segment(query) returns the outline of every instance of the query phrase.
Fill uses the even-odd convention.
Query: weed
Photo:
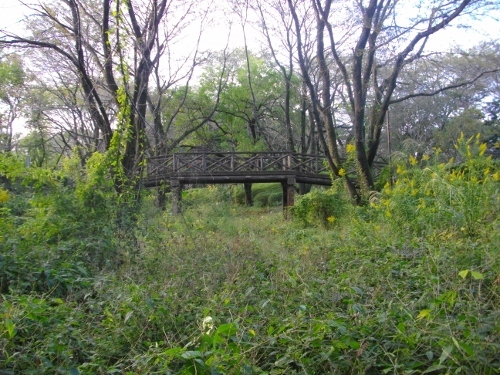
[[[18,164],[10,167],[11,182],[3,185],[0,206],[1,243],[0,268],[0,372],[35,374],[224,374],[436,374],[440,373],[495,374],[500,367],[500,285],[498,173],[498,164],[480,154],[483,147],[474,140],[461,139],[458,148],[464,157],[459,163],[399,164],[396,183],[371,197],[369,206],[353,207],[339,185],[325,191],[315,191],[297,201],[292,222],[284,221],[279,207],[245,207],[233,204],[229,188],[194,189],[184,192],[184,213],[176,217],[155,207],[153,194],[144,196],[139,214],[124,212],[119,225],[113,195],[106,185],[99,190],[100,169],[87,175],[83,170],[69,177],[72,183],[64,182],[45,170],[26,177]],[[21,182],[36,175],[38,182],[27,187]]]

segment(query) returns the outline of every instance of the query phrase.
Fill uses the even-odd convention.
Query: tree
[[[173,58],[165,63],[170,67],[170,76],[165,80],[160,75],[160,62],[163,55],[169,57],[174,42],[180,38],[187,27],[195,19],[206,21],[209,7],[197,7],[195,1],[160,0],[136,1],[108,1],[54,0],[40,4],[22,3],[34,13],[29,18],[32,36],[20,36],[2,29],[0,40],[1,45],[29,49],[50,60],[51,78],[59,71],[69,72],[75,81],[62,85],[72,90],[77,89],[73,98],[75,103],[83,99],[85,105],[77,104],[77,108],[83,108],[92,121],[91,133],[94,142],[100,143],[104,149],[109,151],[115,170],[114,177],[116,190],[121,190],[124,184],[134,184],[135,178],[141,174],[145,149],[148,141],[146,135],[148,107],[152,113],[156,132],[162,128],[160,115],[161,100],[154,100],[150,84],[154,80],[160,98],[165,89],[192,75],[192,70],[201,62],[198,51],[199,43],[195,45],[195,50],[180,57],[181,62],[175,66]],[[63,78],[59,82],[69,82],[67,73]]]
[[[297,50],[300,68],[307,85],[312,105],[314,118],[330,168],[335,176],[344,177],[351,196],[360,202],[364,191],[374,189],[372,169],[379,147],[386,115],[390,105],[414,97],[430,95],[470,83],[471,79],[458,77],[441,82],[439,89],[430,92],[424,87],[408,96],[399,96],[397,90],[402,72],[413,67],[416,62],[430,58],[425,52],[428,39],[464,14],[477,14],[490,4],[483,1],[464,0],[460,1],[455,0],[444,3],[432,0],[418,3],[413,10],[408,9],[408,4],[392,0],[372,0],[353,3],[328,0],[311,0],[316,22],[316,51],[315,58],[319,71],[315,77],[311,71],[311,64],[304,52],[303,40],[307,32],[302,26],[299,1],[287,0],[288,7],[293,17],[297,36]],[[342,120],[349,122],[358,168],[357,179],[358,189],[349,175],[345,174],[341,157],[342,151],[335,122],[342,115]],[[498,66],[489,66],[479,74],[498,71]],[[337,100],[341,103],[344,110],[334,113]],[[337,15],[335,24],[330,20],[333,14]],[[400,9],[405,5],[405,13]],[[411,14],[410,18],[402,14]],[[334,82],[331,78],[340,79]]]
[[[24,95],[26,75],[19,55],[6,55],[0,57],[0,149],[7,152],[12,151],[13,127],[14,121],[18,118],[22,101]]]
[[[307,153],[313,144],[314,132],[314,127],[308,128],[309,124],[306,113],[310,106],[304,94],[304,80],[300,78],[294,68],[296,63],[296,59],[294,53],[297,42],[294,30],[294,20],[287,8],[286,2],[278,1],[264,2],[260,0],[256,0],[254,6],[255,10],[259,16],[259,27],[264,37],[268,49],[277,68],[281,75],[284,82],[284,91],[283,89],[284,101],[282,107],[284,114],[284,129],[286,130],[287,142],[287,149],[293,152],[298,148],[302,153]],[[295,93],[300,93],[300,107],[301,115],[299,121],[292,121],[293,113],[298,103],[292,100]],[[296,141],[294,135],[294,128],[300,128],[300,137]],[[312,26],[307,24],[302,24],[301,27],[307,28]],[[309,17],[304,17],[303,21],[307,22]]]
[[[481,71],[487,68],[500,65],[500,55],[495,44],[482,44],[467,51],[456,51],[436,56],[431,60],[420,61],[415,64],[414,69],[403,72],[400,78],[402,83],[398,89],[398,95],[408,99],[391,105],[390,120],[392,143],[392,149],[396,151],[405,149],[419,155],[425,152],[430,152],[433,147],[439,147],[446,153],[445,145],[453,145],[462,130],[466,135],[472,132],[469,136],[481,133],[485,140],[492,136],[495,128],[486,126],[488,122],[481,119],[488,114],[488,106],[484,104],[495,97],[495,88],[500,77],[499,73],[485,75],[481,76]],[[469,85],[463,85],[443,91],[439,91],[442,83],[446,81],[449,76],[459,77],[464,80],[470,77],[471,81]],[[423,87],[434,95],[410,97],[416,92]],[[453,132],[449,127],[457,127]],[[381,152],[385,152],[383,143]],[[451,147],[452,153],[455,148]]]
[[[258,56],[249,51],[242,49],[237,49],[228,56],[225,77],[227,81],[224,90],[221,94],[218,108],[210,119],[210,126],[200,129],[196,134],[206,141],[205,145],[212,149],[234,151],[260,151],[264,150],[279,151],[289,150],[289,137],[298,138],[294,129],[286,130],[286,122],[295,123],[300,120],[300,112],[295,108],[289,108],[288,120],[284,110],[287,99],[283,96],[285,84],[279,71],[275,68],[275,64],[264,56]],[[210,66],[206,68],[200,82],[199,90],[209,97],[215,97],[216,93],[215,89],[220,78],[222,62],[222,56],[213,60]],[[299,102],[300,94],[295,90],[290,90],[289,99],[290,104]],[[300,83],[294,75],[290,80],[293,85],[300,87]],[[252,83],[247,80],[250,74]],[[204,96],[199,96],[202,102]]]

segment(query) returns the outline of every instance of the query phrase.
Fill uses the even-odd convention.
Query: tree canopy
[[[444,44],[439,50],[431,42],[453,25],[466,27],[467,19],[484,17],[496,8],[494,3],[483,0],[456,0],[445,3],[432,0],[418,3],[383,0],[348,2],[328,0],[294,1],[273,1],[249,0],[243,3],[227,2],[226,12],[239,21],[243,34],[243,49],[214,51],[203,41],[214,18],[226,4],[187,2],[174,0],[122,1],[51,1],[34,4],[25,3],[27,33],[20,35],[8,30],[0,31],[0,43],[5,51],[17,51],[17,63],[36,78],[30,85],[30,124],[55,135],[61,152],[68,152],[76,146],[83,163],[95,151],[107,152],[114,167],[116,188],[140,177],[145,156],[169,153],[181,147],[193,146],[219,150],[285,150],[326,154],[333,175],[344,180],[352,197],[360,203],[374,187],[373,163],[378,159],[389,160],[391,151],[384,140],[392,133],[392,150],[401,150],[404,142],[418,144],[418,153],[436,146],[445,147],[458,130],[486,126],[485,136],[495,138],[498,94],[499,48],[496,41],[488,41],[467,50]],[[12,80],[2,88],[2,102],[8,107],[15,95],[27,97],[23,73],[16,78],[14,59],[9,64],[4,57],[2,80]],[[345,164],[346,148],[355,148],[355,168]],[[261,50],[250,51],[251,39],[260,41]],[[10,129],[4,113],[2,129]]]

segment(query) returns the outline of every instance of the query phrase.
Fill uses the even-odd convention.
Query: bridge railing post
[[[290,152],[287,156],[287,170],[291,171],[293,167],[293,162],[292,155]]]
[[[178,172],[178,163],[179,165],[178,158],[178,154],[175,154],[174,152],[173,156],[173,160],[172,165],[173,171],[174,173]]]

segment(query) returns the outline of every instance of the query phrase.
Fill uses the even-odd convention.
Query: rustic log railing
[[[233,153],[178,153],[170,155],[148,158],[146,183],[155,184],[156,180],[169,179],[177,176],[186,179],[197,176],[197,180],[205,180],[211,176],[225,176],[229,178],[250,174],[258,180],[258,176],[291,174],[312,176],[317,174],[322,179],[329,179],[324,156],[301,154],[286,152],[257,152],[251,153],[235,152]]]
[[[247,201],[251,205],[251,184],[261,182],[281,182],[283,189],[283,207],[286,214],[286,208],[293,205],[295,184],[299,183],[325,185],[329,186],[332,182],[324,156],[286,152],[234,152],[230,153],[204,152],[196,152],[194,153],[179,153],[163,156],[152,157],[147,159],[147,177],[142,181],[146,187],[159,186],[163,184],[169,184],[173,194],[173,213],[178,212],[182,186],[186,184],[229,183],[244,183]]]

